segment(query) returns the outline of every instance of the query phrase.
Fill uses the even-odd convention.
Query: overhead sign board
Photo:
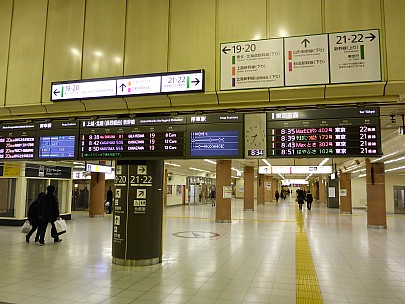
[[[381,81],[380,45],[378,30],[367,30],[369,31],[346,32],[329,34],[330,58],[330,65],[331,83],[357,82],[376,81]]]
[[[229,43],[221,43],[221,90],[226,90],[269,87],[279,87],[284,85],[283,50],[283,39],[273,39],[269,40],[256,40],[243,42]]]
[[[204,70],[193,70],[189,71],[173,72],[155,74],[127,76],[123,77],[109,78],[82,80],[55,82],[51,83],[51,101],[57,101],[83,99],[88,99],[105,98],[157,94],[175,93],[196,92],[203,92],[205,88]]]
[[[330,166],[259,166],[259,174],[331,174],[332,172],[332,167]]]
[[[285,66],[285,85],[288,86],[302,85],[321,84],[329,83],[328,56],[328,34],[318,35],[284,38]]]
[[[90,172],[105,173],[111,174],[112,172],[112,167],[110,166],[98,165],[94,164],[86,163],[86,171]]]

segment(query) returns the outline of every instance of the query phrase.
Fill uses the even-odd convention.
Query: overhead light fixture
[[[323,166],[329,159],[330,158],[325,158],[319,165],[319,166]]]
[[[396,152],[391,153],[383,156],[374,160],[371,161],[371,163],[374,163],[389,157],[394,155],[398,153],[400,151],[396,151]]]
[[[285,179],[285,177],[283,175],[279,174],[278,175],[283,179]]]
[[[216,164],[216,161],[211,160],[207,159],[204,159],[204,161],[212,164]]]
[[[181,167],[181,165],[172,163],[165,162],[166,165],[168,165],[176,167]]]
[[[389,161],[384,162],[384,164],[387,164],[403,160],[405,159],[405,156],[404,156],[391,160],[387,160]]]
[[[266,165],[271,166],[271,165],[266,159],[262,159],[262,160]]]
[[[385,170],[385,172],[389,172],[398,170],[405,169],[405,166],[401,166],[399,167],[398,167],[390,169]]]

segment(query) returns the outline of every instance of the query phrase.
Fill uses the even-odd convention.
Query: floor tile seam
[[[284,223],[295,222],[295,220],[291,219],[284,220],[282,219],[255,219],[237,218],[231,218],[231,221],[239,221],[258,222],[277,222]],[[215,218],[213,217],[201,217],[183,216],[166,216],[166,218],[181,219],[188,219],[207,220],[211,220],[215,221]]]

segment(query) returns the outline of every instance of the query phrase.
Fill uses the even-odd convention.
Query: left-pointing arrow
[[[201,81],[197,78],[194,79],[196,80],[191,81],[191,83],[195,83],[195,86],[197,86],[200,82]]]
[[[59,92],[56,88],[54,92],[53,92],[56,97],[60,92],[60,90]]]
[[[223,53],[226,54],[227,54],[228,51],[231,51],[231,49],[229,49],[225,46],[222,50]]]

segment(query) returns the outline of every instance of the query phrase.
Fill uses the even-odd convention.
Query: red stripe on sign
[[[232,67],[232,76],[235,76],[235,71],[236,73],[235,67]]]
[[[290,174],[292,174],[292,167],[290,167]]]
[[[288,60],[292,60],[292,51],[288,51]]]

